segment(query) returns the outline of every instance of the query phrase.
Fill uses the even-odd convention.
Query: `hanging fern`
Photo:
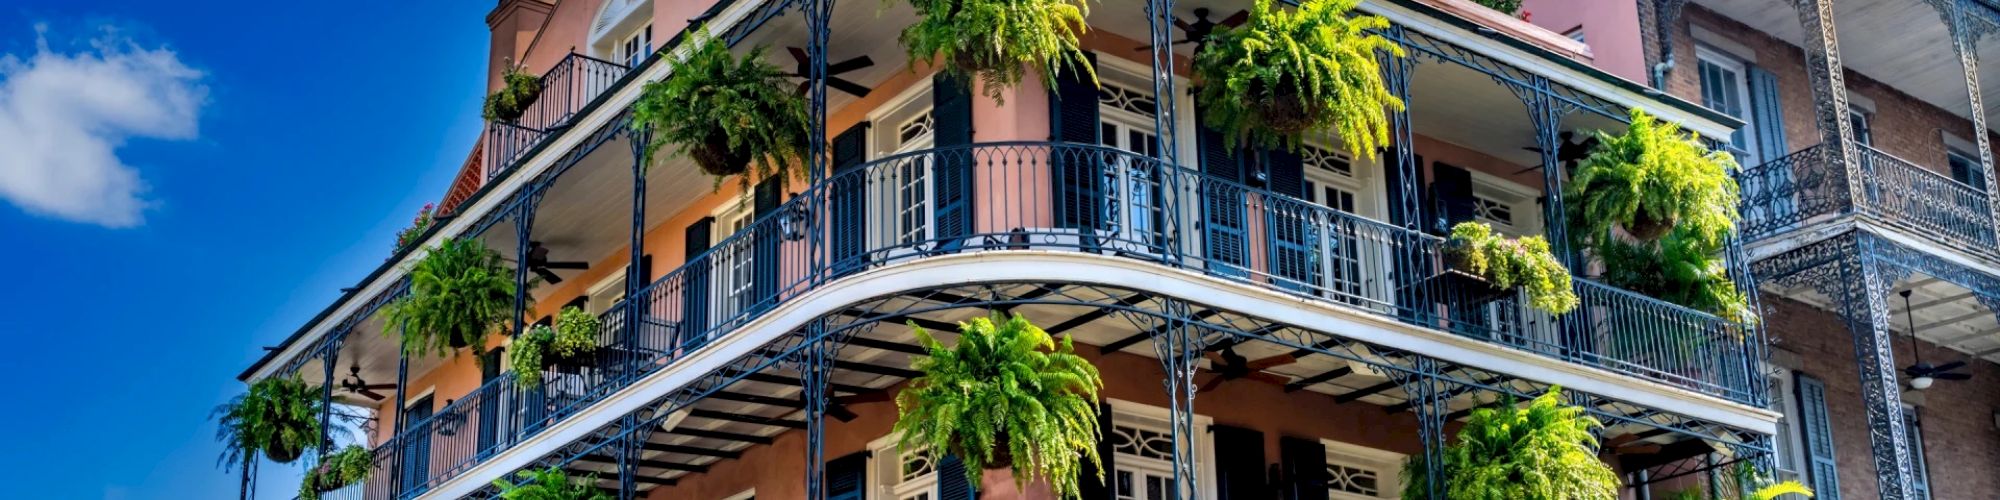
[[[477,239],[451,238],[432,249],[409,270],[410,294],[385,306],[385,319],[392,327],[384,329],[384,335],[393,335],[401,326],[404,353],[420,356],[435,354],[442,356],[461,346],[471,348],[475,354],[483,353],[485,337],[515,319],[515,277],[507,262]]]
[[[1495,234],[1490,226],[1477,222],[1464,222],[1453,227],[1446,249],[1461,270],[1485,279],[1498,288],[1520,287],[1526,290],[1531,306],[1551,314],[1564,314],[1575,308],[1579,301],[1573,290],[1570,271],[1554,257],[1546,240],[1539,236],[1511,239]]]
[[[225,447],[218,463],[226,469],[258,454],[279,463],[288,463],[298,458],[303,451],[316,447],[322,438],[320,422],[323,401],[321,392],[298,378],[281,376],[262,379],[251,384],[247,392],[216,408],[212,415],[218,426],[216,437]]]
[[[496,479],[493,484],[499,491],[498,497],[505,500],[611,500],[611,497],[595,486],[595,475],[589,476],[579,481],[571,481],[565,471],[551,467],[546,469],[523,471],[517,474],[520,483],[515,483],[502,479]]]
[[[1464,426],[1458,430],[1456,440],[1444,450],[1441,477],[1445,494],[1437,497],[1458,500],[1609,500],[1618,498],[1619,482],[1615,473],[1596,455],[1597,439],[1591,432],[1602,426],[1597,420],[1584,414],[1583,408],[1563,404],[1560,388],[1553,388],[1521,409],[1513,405],[1475,410]],[[1405,462],[1403,477],[1408,478],[1401,495],[1404,500],[1433,499],[1424,479],[1431,467],[1418,454]]]
[[[503,73],[503,87],[492,94],[485,101],[482,116],[489,121],[513,122],[521,117],[537,101],[542,90],[541,81],[537,76],[527,73],[524,68],[517,66],[509,66]]]
[[[658,149],[674,145],[676,154],[688,156],[713,177],[718,188],[724,178],[741,174],[739,181],[747,196],[751,180],[804,175],[798,166],[805,157],[809,124],[805,103],[795,92],[790,75],[767,62],[761,45],[740,58],[731,53],[728,45],[698,28],[692,48],[665,79],[646,84],[632,111],[634,130],[651,130],[651,139],[645,148],[644,163],[650,166]]]
[[[1630,122],[1624,134],[1614,135],[1598,132],[1599,145],[1578,166],[1564,192],[1569,222],[1581,225],[1573,234],[1587,245],[1612,236],[1613,225],[1642,240],[1658,239],[1670,229],[1682,232],[1708,248],[1720,249],[1738,221],[1739,188],[1732,175],[1738,166],[1727,152],[1706,150],[1693,135],[1682,131],[1677,124],[1659,122],[1640,109],[1630,110]]]
[[[898,445],[905,450],[944,450],[964,460],[968,481],[978,485],[983,468],[1011,468],[1017,483],[1025,485],[1036,479],[1048,481],[1058,498],[1081,498],[1077,479],[1086,459],[1104,476],[1096,445],[1099,439],[1097,390],[1103,385],[1096,367],[1074,353],[1070,338],[1057,340],[1018,314],[1009,318],[978,318],[960,325],[960,338],[954,347],[945,347],[925,329],[911,325],[928,354],[915,360],[912,368],[922,372],[896,398],[901,415],[893,428],[902,435]]]
[[[1630,242],[1613,239],[1602,240],[1591,252],[1604,264],[1603,280],[1607,284],[1738,322],[1757,322],[1757,315],[1749,306],[1748,297],[1729,276],[1727,264],[1718,252],[1703,247],[1695,237],[1691,237],[1676,229],[1658,242]]]
[[[349,445],[341,450],[327,456],[320,465],[309,470],[303,479],[298,495],[300,500],[318,500],[323,492],[328,492],[365,481],[371,473],[374,465],[374,455],[372,451],[359,445]]]
[[[1306,0],[1294,11],[1276,8],[1270,0],[1256,0],[1246,24],[1233,28],[1217,28],[1194,61],[1194,69],[1203,81],[1198,94],[1209,126],[1235,134],[1237,141],[1264,147],[1299,147],[1305,131],[1334,129],[1348,150],[1367,158],[1388,142],[1387,110],[1402,110],[1405,103],[1384,86],[1377,56],[1403,57],[1403,49],[1389,40],[1369,32],[1389,27],[1388,21],[1378,16],[1351,14],[1359,0]]]
[[[1088,6],[1084,0],[906,0],[919,16],[918,21],[904,29],[899,38],[912,64],[937,59],[946,64],[946,70],[962,76],[976,77],[983,83],[985,95],[999,102],[1006,90],[1018,85],[1030,69],[1039,70],[1049,88],[1054,88],[1057,76],[1067,71],[1077,71],[1090,76],[1090,81],[1096,82],[1095,72],[1080,45],[1079,38],[1087,29]]]

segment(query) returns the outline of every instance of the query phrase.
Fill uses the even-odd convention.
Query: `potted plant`
[[[1234,28],[1218,27],[1195,58],[1194,70],[1202,82],[1198,94],[1208,125],[1238,138],[1230,144],[1243,141],[1262,147],[1298,147],[1305,131],[1335,129],[1347,149],[1367,157],[1388,141],[1387,109],[1403,110],[1403,101],[1382,83],[1378,53],[1402,58],[1403,50],[1396,44],[1372,32],[1389,27],[1388,21],[1378,16],[1351,14],[1359,0],[1306,0],[1291,12],[1274,6],[1271,0],[1256,0],[1246,23]]]
[[[552,367],[573,373],[583,368],[595,365],[596,337],[599,326],[599,318],[575,307],[565,307],[559,314],[554,328],[538,325],[516,339],[508,353],[516,383],[530,387],[539,385],[543,369]]]
[[[1065,71],[1079,71],[1096,81],[1094,69],[1080,46],[1079,36],[1087,31],[1088,5],[1084,0],[907,0],[920,19],[902,31],[899,40],[908,53],[911,64],[936,60],[946,65],[945,70],[961,76],[976,78],[983,84],[985,95],[999,103],[1005,91],[1018,85],[1030,69],[1039,71],[1050,88],[1054,88],[1056,77]]]
[[[1566,313],[1575,308],[1579,301],[1572,288],[1570,271],[1554,257],[1546,240],[1538,235],[1514,239],[1495,234],[1490,226],[1476,222],[1466,222],[1455,225],[1443,249],[1447,265],[1452,269],[1477,277],[1500,289],[1523,288],[1527,293],[1530,305],[1541,311],[1558,315]]]
[[[1729,153],[1709,150],[1675,124],[1661,123],[1637,108],[1631,110],[1628,130],[1617,136],[1598,131],[1598,145],[1578,166],[1564,192],[1570,222],[1582,225],[1574,234],[1587,243],[1613,237],[1610,230],[1615,225],[1640,241],[1655,241],[1677,227],[1686,226],[1686,234],[1718,249],[1733,229],[1738,216],[1739,188],[1731,173],[1738,167]]]
[[[1456,440],[1443,451],[1439,474],[1443,494],[1436,497],[1462,500],[1617,500],[1620,486],[1616,473],[1597,456],[1597,439],[1591,432],[1602,424],[1585,414],[1583,408],[1563,404],[1560,388],[1552,388],[1522,409],[1510,403],[1497,408],[1477,408],[1456,434]],[[1433,497],[1425,479],[1432,468],[1419,454],[1405,461],[1403,476],[1406,480],[1401,497],[1406,500],[1427,500]]]
[[[451,238],[433,248],[409,270],[410,292],[384,307],[387,324],[401,326],[403,352],[420,356],[434,353],[444,355],[455,349],[471,347],[476,354],[484,351],[482,342],[486,335],[502,327],[514,318],[515,273],[499,255],[475,238]],[[396,328],[384,328],[385,335],[394,333]]]
[[[424,235],[434,223],[434,216],[435,204],[427,203],[420,210],[410,225],[397,233],[395,245],[392,254],[399,253],[417,243],[418,239]]]
[[[299,458],[302,452],[318,445],[322,439],[320,421],[323,403],[320,391],[295,377],[272,377],[252,382],[247,392],[216,408],[213,415],[218,424],[217,439],[226,446],[221,460],[225,465],[236,463],[258,453],[275,462],[289,463]]]
[[[349,445],[341,450],[327,456],[320,465],[307,471],[298,496],[302,500],[318,500],[321,494],[365,481],[371,472],[374,460],[373,451],[358,445]]]
[[[794,175],[803,170],[795,166],[804,157],[809,125],[805,105],[795,92],[789,74],[768,63],[763,56],[765,47],[757,47],[740,59],[731,54],[727,45],[701,31],[689,54],[665,79],[647,84],[634,107],[633,127],[638,130],[650,129],[652,136],[645,150],[645,161],[650,165],[653,153],[662,146],[673,145],[719,182],[725,177],[749,173],[740,180],[746,188],[753,178],[784,177],[789,170]]]
[[[510,65],[503,73],[503,87],[487,97],[484,105],[483,116],[488,121],[512,122],[519,119],[538,100],[542,87],[540,79],[534,75],[527,73],[523,67]]]
[[[924,329],[911,325],[928,354],[913,361],[913,368],[923,373],[896,395],[900,416],[894,427],[902,449],[941,450],[963,460],[970,484],[981,484],[989,469],[999,478],[1011,473],[1016,487],[1025,488],[1037,481],[1047,481],[1055,497],[1079,499],[1078,477],[1086,459],[1104,475],[1095,444],[1099,440],[1097,390],[1103,385],[1095,366],[1074,353],[1068,336],[1058,341],[1019,314],[1006,319],[997,315],[960,324],[960,337],[955,346],[946,347]]]
[[[505,500],[611,500],[610,496],[594,486],[595,476],[589,476],[580,481],[572,482],[564,471],[554,467],[544,469],[523,471],[516,474],[521,483],[512,483],[504,479],[496,479],[493,484],[499,491],[498,497]]]

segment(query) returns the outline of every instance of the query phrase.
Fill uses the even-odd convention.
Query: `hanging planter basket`
[[[1280,84],[1277,89],[1261,88],[1251,94],[1258,97],[1246,96],[1249,100],[1246,105],[1257,111],[1262,126],[1285,135],[1295,135],[1304,133],[1318,125],[1314,117],[1321,116],[1322,106],[1310,103],[1300,95],[1297,86]]]
[[[689,148],[688,155],[707,174],[717,177],[727,177],[745,173],[752,158],[748,151],[738,148],[729,148],[727,139],[719,134],[712,134],[708,140]]]
[[[1674,228],[1677,219],[1670,217],[1663,218],[1654,216],[1648,211],[1642,208],[1636,211],[1632,223],[1624,229],[1634,237],[1643,241],[1655,241],[1664,236]]]
[[[301,457],[303,447],[295,443],[284,442],[282,439],[266,447],[264,451],[265,456],[272,461],[278,463],[289,463],[294,461]]]

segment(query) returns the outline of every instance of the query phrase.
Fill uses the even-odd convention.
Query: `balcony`
[[[623,79],[630,69],[624,65],[571,52],[540,77],[542,88],[540,96],[519,119],[509,122],[496,121],[488,122],[481,140],[485,170],[482,185],[511,171],[517,161],[539,148],[547,138],[571,125],[572,120]]]
[[[1832,148],[1814,146],[1742,171],[1741,180],[1743,191],[1743,236],[1751,242],[1770,239],[1792,231],[1851,214],[1985,258],[2000,259],[2000,250],[1995,247],[1995,223],[1987,193],[1930,170],[1858,143],[1853,148],[1863,184],[1859,193],[1850,191],[1846,174],[1831,157]]]
[[[1751,327],[1580,278],[1574,284],[1583,305],[1558,317],[1530,308],[1520,295],[1452,279],[1442,260],[1443,239],[1357,216],[1264,189],[1221,180],[1135,153],[1095,145],[1019,142],[940,148],[884,157],[822,180],[601,315],[598,356],[589,367],[547,371],[542,387],[520,387],[502,376],[449,403],[430,418],[410,422],[384,451],[427,457],[402,466],[397,498],[418,495],[653,373],[696,354],[720,338],[816,288],[874,269],[939,257],[986,252],[1078,253],[1122,259],[1207,276],[1363,315],[1488,343],[1750,405],[1762,404],[1756,368],[1761,342]],[[920,199],[898,193],[929,193]],[[887,210],[889,204],[918,210]]]

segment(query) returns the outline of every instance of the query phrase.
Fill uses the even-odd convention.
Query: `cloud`
[[[182,63],[175,52],[164,47],[147,49],[110,31],[73,54],[50,50],[43,26],[37,26],[36,53],[25,58],[14,54],[0,55],[0,197],[31,214],[116,228],[142,225],[146,209],[151,206],[139,169],[118,156],[117,149],[131,138],[190,140],[198,136],[198,115],[208,96],[202,73]]]

